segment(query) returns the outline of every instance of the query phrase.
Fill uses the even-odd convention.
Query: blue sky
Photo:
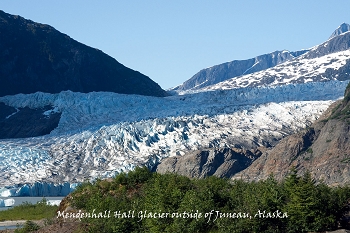
[[[101,1],[83,0],[62,0],[58,1],[40,0],[0,0],[0,9],[8,13],[22,16],[37,22],[48,24],[76,40],[85,44],[99,49],[113,57],[121,63],[148,76],[165,89],[178,85],[190,78],[201,69],[229,61],[246,59],[277,50],[289,50],[293,51],[312,47],[325,41],[336,28],[343,22],[350,23],[350,1],[344,0],[306,0],[302,1],[282,0],[212,0],[178,0],[174,1],[160,0],[105,0]]]

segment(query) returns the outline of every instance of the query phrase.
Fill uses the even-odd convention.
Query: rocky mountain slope
[[[339,35],[348,31],[350,31],[350,25],[346,23],[342,23],[331,35],[329,38],[330,39]]]
[[[261,151],[258,149],[253,149],[249,150],[238,148],[229,148],[210,148],[187,153],[183,156],[177,156],[164,159],[155,169],[159,173],[163,174],[168,172],[182,175],[193,178],[204,178],[208,176],[231,177],[251,165],[251,163],[261,155]]]
[[[345,33],[328,40],[320,45],[316,46],[306,53],[294,59],[265,70],[251,74],[233,78],[198,90],[197,91],[219,90],[236,88],[249,87],[270,86],[283,85],[291,83],[319,82],[333,80],[346,80],[350,78],[350,32]]]
[[[99,50],[87,46],[72,39],[68,36],[61,33],[49,25],[41,24],[13,15],[0,11],[0,96],[11,95],[22,93],[27,94],[39,91],[49,93],[57,93],[67,90],[78,92],[106,91],[129,94],[137,94],[153,96],[167,96],[166,92],[161,87],[146,76],[136,71],[130,69],[124,66],[111,57]]]
[[[48,105],[35,109],[27,107],[21,108],[16,108],[8,106],[3,103],[0,103],[0,139],[11,138],[21,138],[32,137],[49,134],[53,130],[57,127],[61,116],[61,112],[56,112],[52,114],[47,114],[52,107]]]
[[[169,90],[172,92],[180,93],[184,91],[194,91],[232,78],[244,75],[249,74],[263,70],[273,67],[279,64],[292,59],[301,55],[309,50],[304,50],[293,52],[288,51],[284,50],[285,51],[276,51],[271,53],[258,56],[257,57],[245,60],[236,60],[229,62],[221,64],[208,68],[204,69],[200,71],[188,80],[182,84],[178,86]]]
[[[283,179],[294,166],[300,174],[310,170],[310,173],[319,180],[323,180],[330,185],[339,185],[350,184],[350,169],[349,165],[350,161],[350,85],[348,85],[343,100],[334,104],[323,117],[308,128],[298,133],[285,138],[272,149],[265,152],[245,170],[235,175],[234,179],[254,180],[265,179],[272,173],[278,179]]]
[[[349,79],[350,67],[349,69],[350,55],[349,49],[350,47],[350,36],[348,24],[342,24],[333,32],[331,37],[326,42],[307,50],[302,50],[298,52],[278,51],[251,59],[242,61],[235,61],[226,63],[202,70],[190,79],[178,86],[172,89],[173,93],[181,94],[212,90],[217,90],[237,88],[266,86],[283,85],[290,83],[301,83],[314,81],[341,80]]]

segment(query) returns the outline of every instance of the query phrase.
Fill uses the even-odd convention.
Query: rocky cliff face
[[[330,185],[340,185],[350,183],[350,123],[350,84],[347,89],[343,100],[332,105],[328,112],[323,118],[316,122],[309,128],[303,131],[283,139],[277,146],[270,150],[266,151],[263,155],[253,162],[251,166],[234,176],[233,179],[255,180],[266,179],[271,173],[279,180],[286,176],[294,166],[301,174],[309,170],[317,180],[321,180]]]
[[[68,36],[59,32],[52,27],[47,25],[36,23],[32,21],[0,11],[0,96],[11,95],[21,93],[27,94],[39,91],[50,93],[58,93],[65,90],[69,90],[77,92],[108,91],[112,92],[130,94],[137,94],[155,96],[165,96],[166,92],[157,84],[145,75],[124,66],[111,57],[99,50],[87,46],[72,39]]]
[[[350,47],[350,32],[346,32],[338,36],[333,37],[320,45],[312,49],[302,57],[305,58],[309,59],[321,57],[325,55],[342,51],[348,50]]]
[[[230,177],[240,171],[246,168],[257,158],[261,155],[261,151],[257,149],[252,150],[248,150],[235,148],[225,148],[219,149],[209,148],[211,149],[195,151],[184,156],[177,156],[168,158],[163,160],[161,164],[158,165],[156,171],[163,174],[168,172],[172,173],[176,173],[182,175],[192,178],[202,178],[213,175],[220,177]]]

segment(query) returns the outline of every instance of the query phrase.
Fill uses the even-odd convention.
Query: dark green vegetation
[[[153,96],[164,96],[168,94],[156,83],[148,77],[121,64],[113,58],[99,50],[90,47],[76,41],[48,25],[38,23],[13,15],[0,11],[0,96],[10,95],[22,93],[26,94],[38,92],[57,93],[66,90],[77,92],[107,91],[128,94],[137,94]]]
[[[88,232],[229,232],[298,232],[323,231],[335,229],[339,226],[347,227],[342,218],[346,207],[345,203],[350,199],[350,187],[344,187],[331,188],[323,184],[316,184],[309,173],[301,177],[297,175],[294,169],[283,182],[278,183],[272,176],[268,180],[256,182],[232,181],[215,177],[210,177],[203,179],[191,179],[174,174],[165,174],[151,173],[145,168],[136,168],[134,171],[116,176],[113,180],[99,180],[93,183],[83,183],[72,195],[72,204],[79,210],[85,213],[101,213],[100,217],[81,218],[86,227],[81,231]],[[177,218],[173,213],[183,214]],[[192,217],[187,216],[184,212],[191,213]],[[111,211],[109,218],[105,211]],[[120,214],[115,218],[114,213]],[[157,213],[164,213],[163,217]],[[140,217],[141,210],[143,218]]]
[[[343,101],[332,110],[332,114],[330,117],[330,119],[339,119],[344,120],[348,123],[350,124],[350,82],[345,91],[345,92]]]
[[[21,220],[34,220],[49,219],[55,216],[56,216],[57,206],[52,206],[47,204],[47,202],[44,198],[43,200],[39,202],[36,204],[34,204],[27,202],[20,205],[7,210],[1,211],[0,212],[0,221]]]

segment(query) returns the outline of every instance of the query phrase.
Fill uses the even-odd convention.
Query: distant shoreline
[[[16,220],[10,221],[6,220],[8,221],[0,221],[0,227],[12,226],[16,226],[17,224],[22,225],[24,225],[27,220]]]
[[[43,225],[43,220],[8,220],[4,221],[0,221],[0,230],[1,228],[12,227],[16,227],[18,225],[19,227],[23,227],[27,221],[31,221],[41,226]]]

